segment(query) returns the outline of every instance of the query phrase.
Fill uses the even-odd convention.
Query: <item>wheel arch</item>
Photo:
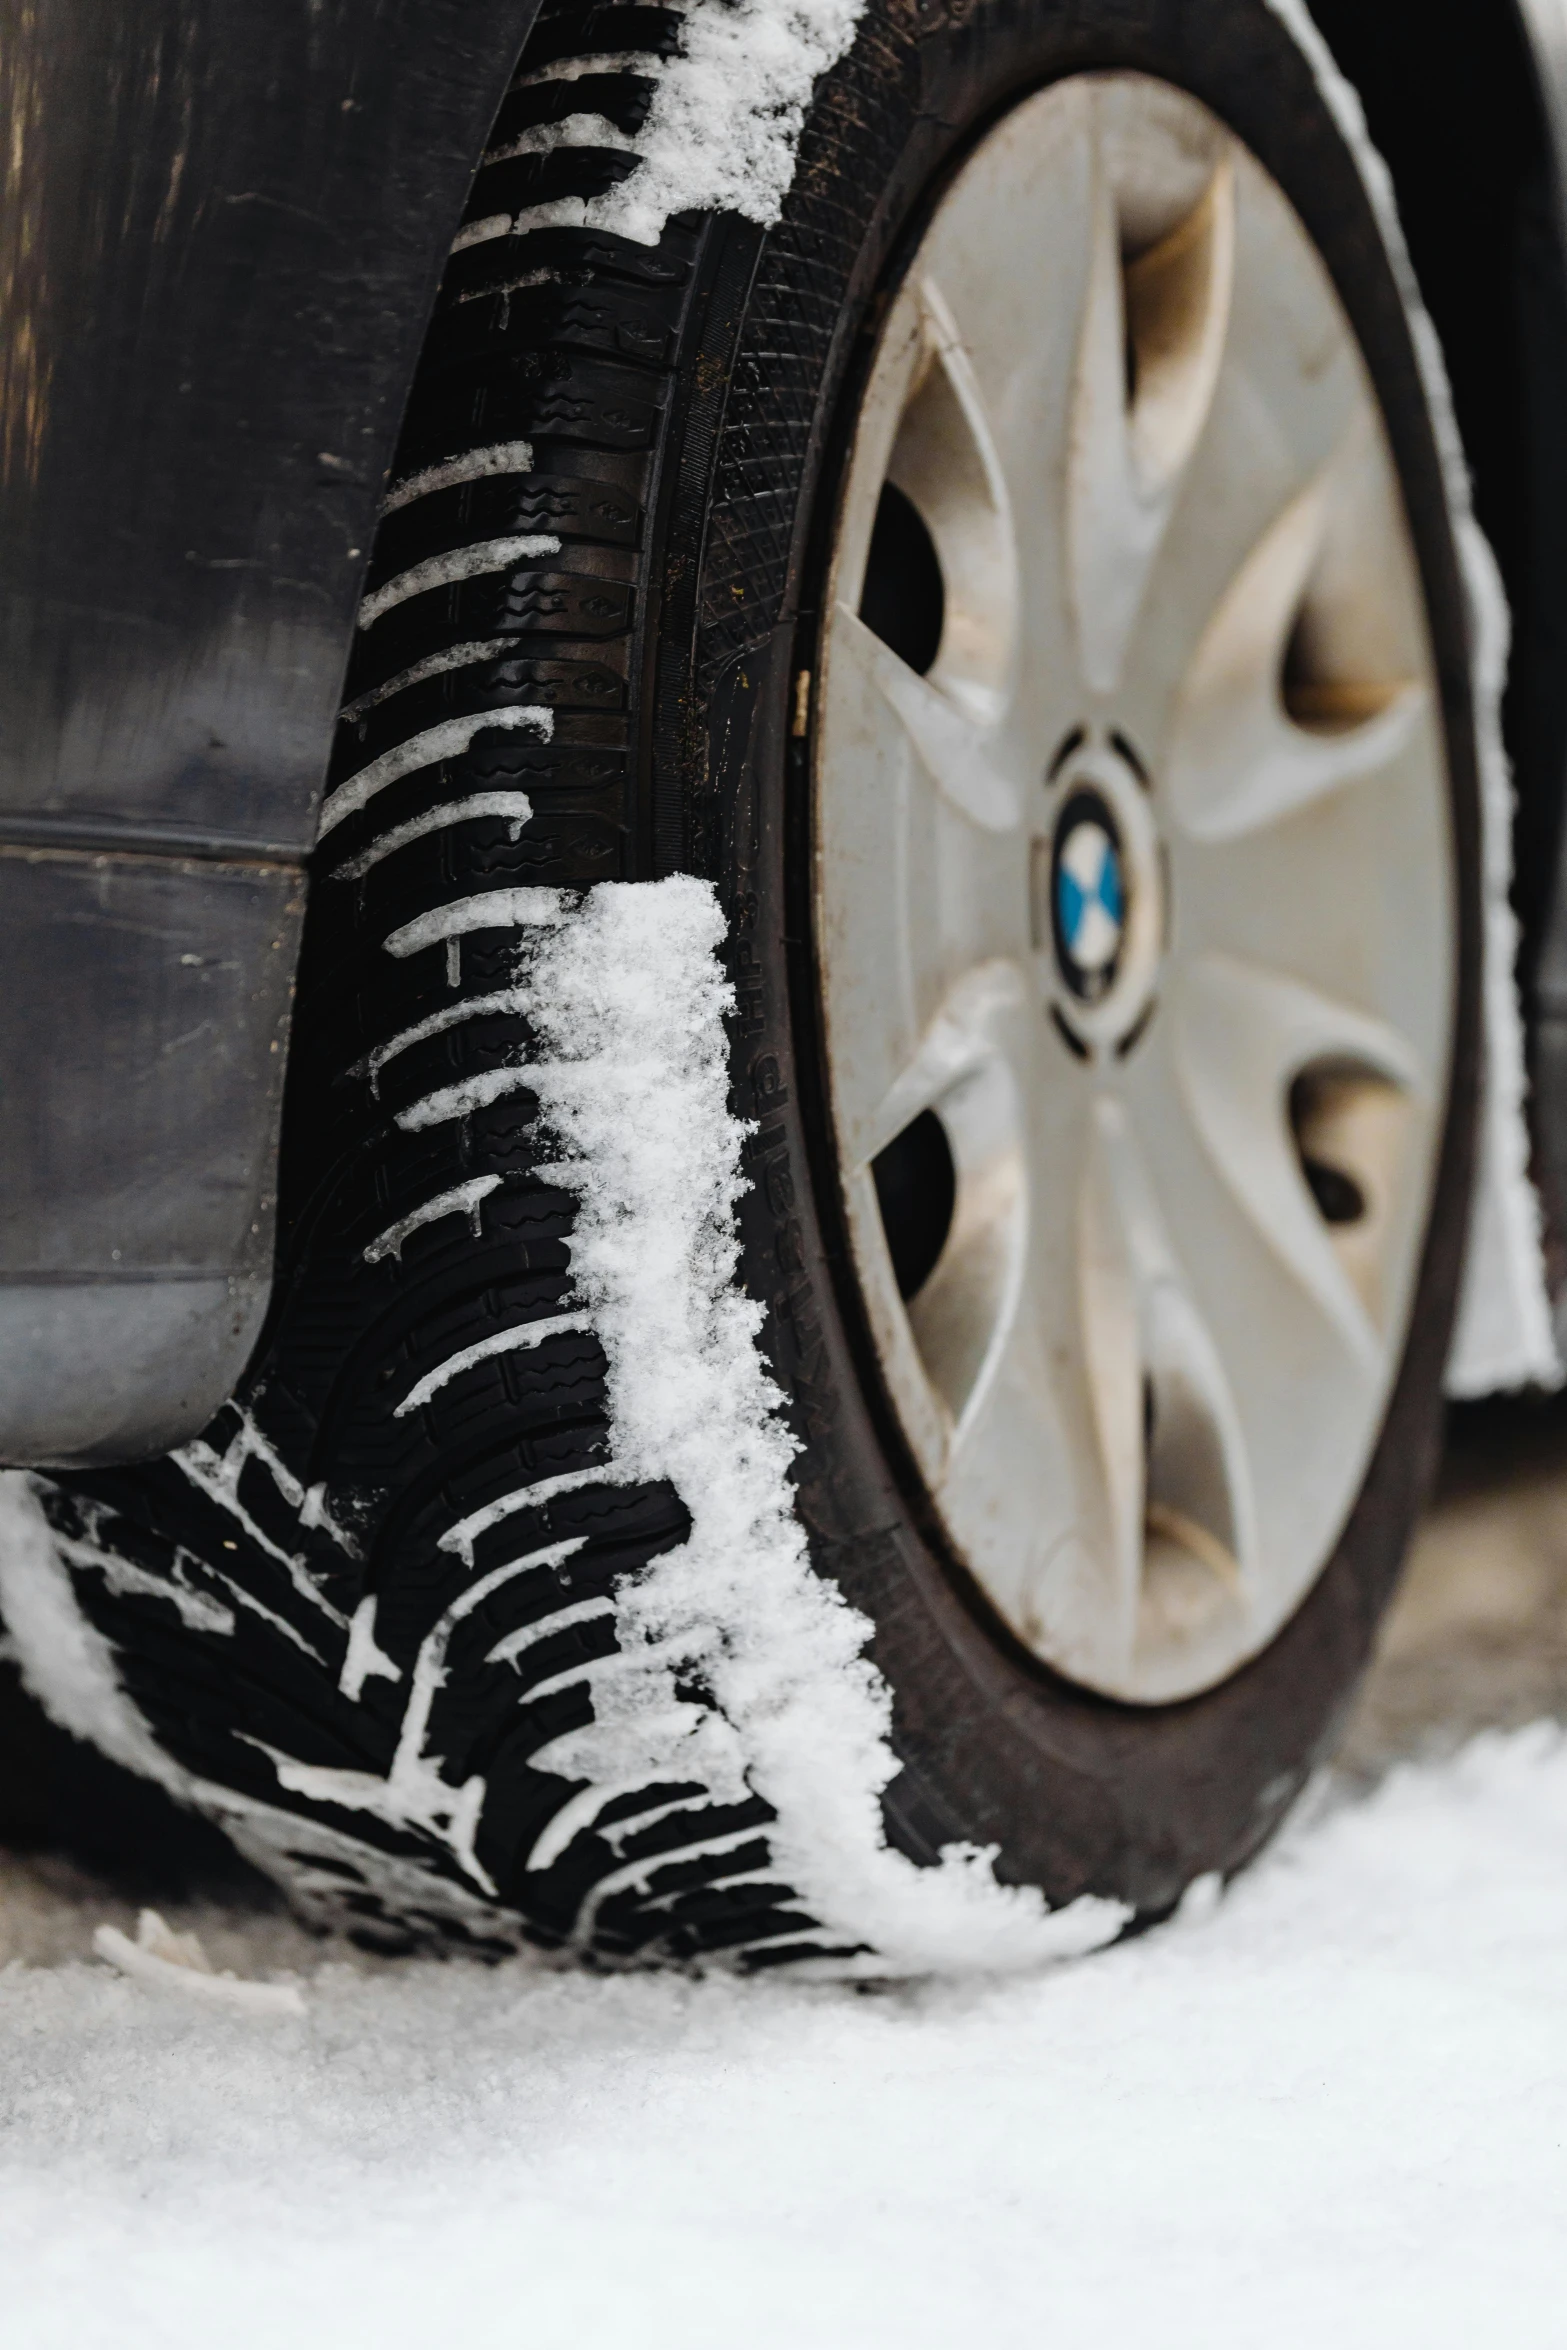
[[[0,1042],[0,1460],[128,1458],[189,1436],[232,1388],[254,1343],[269,1291],[280,1084],[304,884],[376,507],[446,253],[485,137],[539,0],[285,0],[259,11],[240,0],[0,1],[0,102],[9,130],[0,183],[0,900],[8,1016]]]
[[[1313,0],[1313,15],[1365,108],[1372,137],[1391,173],[1413,265],[1441,342],[1474,489],[1475,513],[1496,555],[1513,617],[1512,653],[1502,720],[1517,795],[1513,896],[1523,933],[1518,976],[1529,1040],[1532,1171],[1544,1207],[1548,1278],[1559,1316],[1567,1276],[1567,878],[1563,819],[1567,804],[1567,447],[1558,422],[1567,403],[1567,7],[1559,0],[1388,0],[1369,10],[1350,0]]]

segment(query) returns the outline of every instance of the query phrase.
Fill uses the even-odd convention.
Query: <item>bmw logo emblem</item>
[[[1081,787],[1069,795],[1056,825],[1051,865],[1050,910],[1056,955],[1063,980],[1072,994],[1087,1005],[1099,1002],[1114,983],[1125,938],[1128,909],[1128,881],[1121,832],[1107,802],[1098,791]]]

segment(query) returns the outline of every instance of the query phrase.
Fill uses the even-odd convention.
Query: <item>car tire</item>
[[[1331,1744],[1367,1658],[1431,1470],[1466,1221],[1479,1059],[1477,777],[1465,607],[1439,449],[1410,320],[1361,168],[1279,13],[1259,0],[977,0],[917,7],[872,0],[848,53],[817,85],[779,221],[683,214],[650,246],[584,225],[635,157],[525,136],[587,112],[634,138],[679,18],[649,7],[544,10],[481,166],[424,350],[373,556],[314,875],[288,1082],[277,1297],[251,1374],[199,1444],[156,1464],[40,1482],[74,1599],[159,1755],[315,1915],[384,1942],[572,1946],[608,1959],[731,1955],[749,1966],[875,1947],[850,1898],[831,1916],[782,1865],[766,1785],[585,1790],[537,1759],[592,1711],[625,1596],[689,1529],[689,1499],[666,1481],[595,1481],[612,1433],[604,1345],[570,1318],[575,1201],[534,1095],[503,1085],[442,1124],[398,1122],[413,1103],[523,1064],[538,1038],[516,1001],[515,892],[699,876],[727,916],[732,1100],[750,1126],[739,1270],[797,1448],[793,1493],[814,1566],[867,1619],[896,1761],[880,1800],[889,1845],[921,1869],[958,1846],[1055,1908],[1095,1894],[1146,1920],[1257,1851]],[[1178,789],[1162,719],[1142,738],[1115,718],[1113,582],[1093,693],[1038,720],[1017,836],[1027,1082],[1053,1104],[1080,1086],[1099,1174],[1071,1170],[1073,1231],[1138,1332],[1101,1376],[1091,1334],[1056,1346],[1099,1442],[1141,1441],[1125,1492],[1102,1480],[1121,1613],[1038,1594],[982,1521],[1037,1473],[1014,1433],[975,1507],[943,1469],[1007,1312],[992,1278],[978,1340],[920,1313],[991,1150],[985,1107],[929,1085],[895,1135],[859,1125],[857,1055],[889,1015],[855,943],[876,910],[855,870],[853,758],[896,760],[853,697],[887,654],[917,730],[944,692],[974,738],[1041,606],[983,616],[1005,552],[970,558],[941,483],[918,508],[930,466],[990,463],[934,293],[915,327],[945,423],[915,429],[887,349],[990,157],[1077,153],[1109,185],[1123,304],[1152,303],[1123,388],[1134,407],[1207,295],[1147,293],[1229,156],[1252,210],[1222,234],[1291,237],[1302,301],[1363,398],[1370,504],[1392,517],[1365,561],[1403,563],[1423,639],[1424,745],[1387,820],[1267,872],[1261,929],[1372,942],[1342,982],[1355,1019],[1272,1071],[1255,1145],[1224,1122],[1237,1010],[1212,974],[1232,948],[1202,932],[1186,836],[1240,837],[1203,782],[1199,711]],[[1341,1079],[1412,1102],[1409,1150],[1352,1428],[1307,1318],[1273,1299],[1282,1242],[1247,1186],[1288,1161],[1322,1314],[1348,1329],[1334,1166],[1305,1129]],[[458,1519],[549,1479],[536,1539],[577,1546],[572,1580],[511,1585],[426,1676],[427,1743],[453,1799],[434,1824],[332,1794],[393,1773],[419,1659],[473,1567],[440,1541]],[[1319,748],[1384,717],[1398,687],[1364,704],[1343,617],[1304,628],[1295,609],[1261,663],[1317,665],[1288,717]],[[1230,1423],[1327,1465],[1291,1505],[1314,1529],[1274,1588],[1267,1476],[1241,1508]],[[1197,1299],[1170,1234],[1204,1184],[1230,1201],[1233,1278]],[[1196,172],[1184,211],[1139,179],[1145,124]],[[1009,224],[993,189],[957,238],[981,287]],[[1053,1187],[1027,1097],[1014,1158],[1037,1224]],[[1114,856],[1100,961],[1061,930]],[[1418,1053],[1380,1052],[1417,968],[1428,1005]],[[1197,1310],[1252,1333],[1209,1382]],[[1136,1146],[1116,1141],[1159,1054],[1165,1105]],[[1303,320],[1286,302],[1256,347],[1253,391]],[[1200,947],[1213,990],[1203,1046],[1181,993]],[[1162,1431],[1191,1393],[1199,1432],[1161,1468]],[[490,892],[494,917],[457,935],[441,912]],[[979,914],[963,954],[1007,965]],[[1270,1591],[1242,1627],[1230,1575]],[[1209,1154],[1170,1139],[1179,1095]],[[1151,1340],[1154,1289],[1187,1337]],[[1136,955],[1115,925],[1154,905]],[[526,1623],[526,1670],[493,1650]],[[1040,438],[1080,447],[1046,401]],[[1163,1204],[1138,1241],[1143,1177]],[[940,651],[973,604],[968,653]],[[1356,806],[1342,776],[1311,805]],[[743,1578],[711,1599],[743,1613]]]

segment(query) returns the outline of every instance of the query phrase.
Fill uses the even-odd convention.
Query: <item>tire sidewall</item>
[[[1436,1455],[1444,1364],[1462,1262],[1479,1070],[1478,788],[1464,598],[1441,462],[1409,320],[1365,184],[1298,47],[1265,0],[1124,0],[1090,9],[1049,0],[980,0],[965,11],[872,6],[849,55],[817,88],[784,218],[764,241],[736,342],[701,548],[666,545],[665,578],[701,557],[691,683],[708,720],[685,774],[686,861],[718,882],[732,921],[734,1106],[752,1124],[741,1226],[746,1287],[765,1307],[764,1343],[798,1437],[797,1501],[817,1565],[871,1621],[870,1652],[891,1686],[900,1774],[885,1798],[890,1838],[919,1860],[955,1840],[996,1847],[999,1876],[1041,1886],[1053,1903],[1098,1891],[1158,1914],[1199,1874],[1235,1868],[1266,1838],[1332,1739],[1361,1673]],[[1328,266],[1377,384],[1422,571],[1446,726],[1459,905],[1455,1040],[1448,1115],[1406,1350],[1370,1468],[1332,1559],[1282,1634],[1253,1662],[1205,1696],[1157,1709],[1120,1705],[1071,1685],[1020,1648],[949,1552],[883,1392],[850,1264],[829,1134],[811,933],[810,738],[795,731],[796,679],[816,668],[817,603],[852,423],[885,302],[945,185],[994,119],[1047,82],[1094,69],[1144,71],[1184,87],[1229,125],[1290,196]]]

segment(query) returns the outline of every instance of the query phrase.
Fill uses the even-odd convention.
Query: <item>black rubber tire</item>
[[[529,1758],[591,1709],[585,1682],[530,1703],[513,1670],[481,1661],[499,1634],[563,1604],[548,1573],[511,1583],[453,1645],[433,1716],[450,1780],[484,1777],[476,1848],[499,1893],[491,1906],[426,1899],[343,1854],[374,1847],[457,1883],[449,1850],[280,1789],[258,1741],[323,1765],[386,1771],[404,1699],[384,1677],[340,1695],[347,1620],[367,1588],[379,1594],[376,1638],[405,1668],[461,1575],[437,1534],[489,1496],[605,1457],[604,1360],[581,1332],[484,1362],[401,1422],[394,1402],[455,1347],[555,1311],[570,1285],[572,1199],[533,1172],[545,1147],[516,1091],[454,1126],[404,1134],[393,1114],[421,1091],[517,1060],[530,1040],[517,1014],[473,1018],[401,1054],[371,1087],[366,1056],[450,996],[440,946],[388,966],[379,949],[391,929],[460,895],[692,870],[716,881],[731,918],[736,1102],[758,1125],[742,1222],[745,1283],[767,1307],[764,1342],[801,1440],[797,1498],[816,1562],[874,1622],[873,1657],[893,1689],[899,1774],[884,1799],[889,1839],[918,1862],[955,1840],[998,1848],[997,1874],[1061,1902],[1095,1891],[1157,1916],[1200,1874],[1239,1866],[1262,1843],[1330,1742],[1363,1666],[1435,1456],[1444,1361],[1465,1232],[1478,1060],[1477,790],[1464,607],[1441,469],[1406,315],[1360,174],[1286,28],[1260,0],[872,0],[850,54],[817,88],[782,221],[766,235],[734,218],[676,218],[654,249],[558,226],[471,246],[453,258],[412,395],[393,486],[468,449],[526,438],[534,467],[411,498],[384,521],[368,586],[479,540],[551,531],[562,550],[408,598],[362,635],[332,785],[435,724],[525,702],[555,710],[553,741],[483,730],[459,754],[407,774],[333,832],[316,870],[290,1068],[277,1299],[257,1365],[205,1441],[224,1465],[193,1483],[188,1461],[59,1480],[47,1504],[61,1530],[143,1570],[136,1578],[73,1565],[78,1603],[117,1651],[123,1684],[167,1753],[200,1780],[300,1814],[270,1864],[374,1935],[567,1939],[586,1894],[613,1870],[631,1879],[599,1907],[592,1946],[607,1956],[744,1951],[749,1964],[821,1947],[786,1885],[770,1879],[765,1804],[716,1809],[687,1787],[678,1811],[638,1831],[639,1798],[612,1805],[543,1872],[521,1865],[564,1789]],[[1229,123],[1291,196],[1329,264],[1376,381],[1408,500],[1441,674],[1461,889],[1456,1061],[1439,1180],[1406,1354],[1375,1457],[1335,1558],[1268,1651],[1208,1696],[1158,1709],[1116,1705],[1067,1684],[1013,1644],[948,1557],[893,1431],[850,1278],[822,1107],[807,893],[809,742],[790,733],[846,431],[883,294],[944,177],[1006,104],[1060,74],[1118,66],[1180,83]],[[540,1537],[587,1535],[569,1597],[605,1592],[685,1531],[677,1493],[603,1483],[543,1504]],[[563,148],[481,168],[468,217],[601,190],[630,166],[625,154]],[[524,62],[667,47],[678,20],[656,8],[545,8]],[[635,128],[649,87],[635,72],[514,86],[497,141],[569,103]],[[436,804],[523,784],[537,813],[519,832],[493,814],[413,837],[350,879],[355,858]],[[471,1211],[411,1228],[399,1253],[366,1248],[421,1203],[485,1174],[501,1179]],[[533,1681],[613,1646],[613,1619],[563,1628],[527,1651]],[[505,985],[511,942],[501,929],[461,941],[462,992]],[[248,1595],[220,1640],[157,1584]],[[389,679],[456,646],[501,640],[504,655],[437,671],[377,701]],[[321,1521],[321,1493],[364,1553],[350,1560]],[[345,1840],[328,1865],[307,1815]],[[307,1599],[295,1557],[334,1613]]]

